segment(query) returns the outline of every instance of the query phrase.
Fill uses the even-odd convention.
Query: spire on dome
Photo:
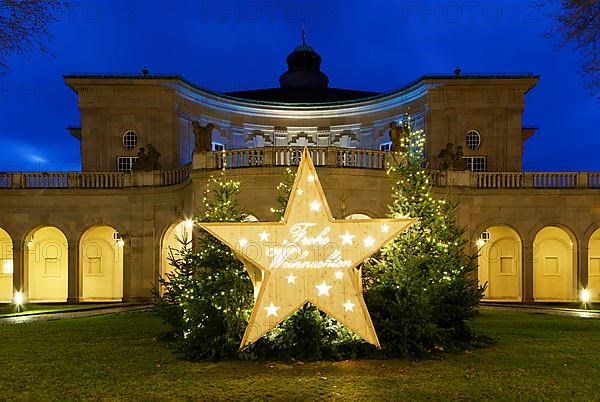
[[[310,46],[306,45],[306,33],[304,23],[301,31],[302,45],[296,47],[288,56],[286,60],[288,65],[288,70],[280,76],[280,87],[309,88],[326,88],[328,85],[328,77],[320,70],[321,58],[317,52]]]
[[[302,37],[302,46],[306,46],[306,39],[305,26],[303,21],[302,27],[302,31],[301,35]]]

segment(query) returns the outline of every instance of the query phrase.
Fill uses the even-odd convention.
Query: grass
[[[17,307],[13,304],[0,304],[0,317],[6,317],[24,315],[58,312],[64,311],[85,310],[93,309],[106,306],[111,306],[108,304],[87,304],[83,305],[79,304],[62,304],[29,304],[21,306],[19,311],[17,311]]]
[[[496,341],[495,346],[455,355],[443,355],[441,359],[415,362],[403,360],[378,361],[370,360],[304,363],[232,362],[211,362],[193,363],[177,359],[166,345],[156,341],[156,335],[165,328],[150,312],[134,312],[78,319],[38,322],[17,325],[0,323],[0,387],[2,399],[53,400],[91,399],[98,400],[128,399],[145,400],[185,399],[189,400],[258,399],[296,400],[331,399],[359,400],[470,399],[530,400],[551,399],[577,400],[598,398],[598,379],[600,375],[600,320],[563,317],[517,312],[484,311],[472,324],[480,334],[492,336]]]

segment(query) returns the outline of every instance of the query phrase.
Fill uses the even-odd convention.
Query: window
[[[13,262],[12,258],[10,259],[4,259],[2,262],[2,269],[0,273],[0,275],[12,275],[14,271]]]
[[[543,270],[542,274],[545,276],[560,276],[559,263],[559,258],[555,256],[547,256],[544,258],[543,265]]]
[[[137,134],[132,130],[127,130],[123,135],[122,141],[124,149],[130,150],[134,148],[137,144]]]
[[[122,172],[130,172],[134,164],[138,159],[138,157],[117,157],[117,171]]]
[[[466,144],[468,148],[472,150],[476,150],[480,147],[481,143],[481,137],[478,131],[474,130],[471,130],[467,132],[466,137]]]
[[[47,257],[46,259],[45,257],[44,276],[60,277],[61,276],[60,269],[60,263],[59,258],[50,257],[50,258]]]
[[[483,172],[487,171],[487,157],[485,156],[469,156],[465,157],[464,158],[468,169],[474,172]]]
[[[592,276],[600,276],[600,257],[598,256],[593,256],[589,258],[591,259],[590,260],[589,275]]]
[[[500,274],[503,275],[513,275],[514,273],[514,268],[513,257],[511,256],[501,256],[500,259]]]
[[[379,147],[381,151],[391,151],[391,149],[392,141],[388,142],[381,143]]]
[[[96,256],[94,257],[89,257],[87,262],[88,264],[87,274],[91,276],[98,276],[102,275],[102,263],[101,258],[100,256]]]
[[[212,150],[215,151],[224,151],[225,149],[225,145],[221,143],[216,142],[212,142]]]

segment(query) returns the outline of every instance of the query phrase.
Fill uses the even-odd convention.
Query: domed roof
[[[295,48],[294,49],[292,53],[299,52],[309,52],[316,53],[316,51],[312,47],[307,45],[303,43],[303,44],[298,46]]]
[[[315,51],[313,47],[307,45],[305,41],[305,35],[303,30],[302,35],[302,44],[298,46],[287,56],[286,61],[288,65],[288,70],[281,75],[279,80],[281,88],[327,88],[329,81],[328,77],[320,69],[322,59],[320,55]]]

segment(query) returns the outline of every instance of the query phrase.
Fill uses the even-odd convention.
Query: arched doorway
[[[600,228],[592,234],[589,241],[588,258],[588,283],[587,290],[589,291],[590,301],[596,302],[600,301]]]
[[[503,225],[498,225],[487,228],[476,242],[479,249],[478,264],[478,277],[480,285],[488,283],[483,299],[493,301],[522,301],[522,243],[518,234],[510,227]]]
[[[170,250],[174,250],[175,255],[177,251],[182,249],[183,245],[180,240],[186,239],[189,243],[192,239],[192,232],[194,224],[192,220],[187,220],[171,226],[166,232],[162,240],[161,253],[160,276],[164,278],[165,274],[172,272],[173,268],[169,260]],[[191,243],[187,245],[191,247]]]
[[[11,302],[13,295],[13,273],[14,269],[13,264],[13,247],[12,240],[6,231],[0,228],[0,302],[4,302],[6,303]]]
[[[27,266],[28,299],[32,302],[66,302],[68,294],[68,244],[67,239],[61,230],[55,227],[43,227],[34,231],[26,238],[25,247]]]
[[[98,226],[90,229],[83,234],[80,241],[80,271],[82,283],[81,301],[121,301],[123,297],[123,251],[124,243],[116,230],[109,226]]]
[[[533,261],[533,288],[535,301],[552,301],[559,302],[576,300],[576,294],[574,285],[575,281],[575,255],[573,241],[567,232],[561,228],[553,226],[548,226],[540,230],[537,234],[534,240]]]

